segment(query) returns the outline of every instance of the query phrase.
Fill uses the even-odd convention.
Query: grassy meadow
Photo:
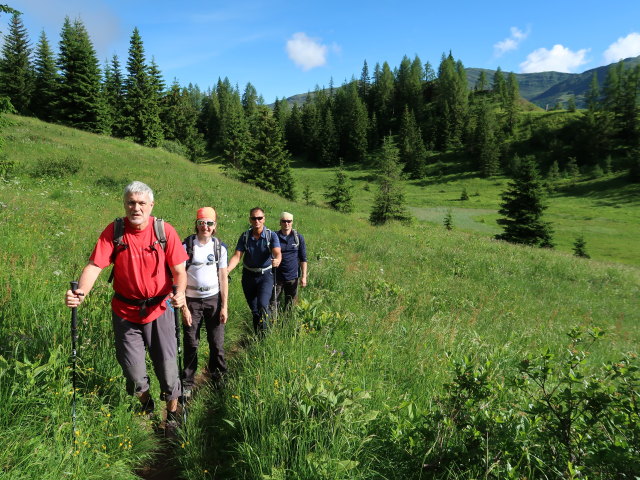
[[[63,304],[63,293],[78,276],[101,230],[122,212],[121,191],[134,178],[149,183],[157,195],[153,214],[165,218],[184,236],[190,233],[196,208],[211,204],[219,210],[219,237],[232,248],[247,224],[248,209],[258,204],[265,209],[268,227],[276,228],[279,211],[290,210],[309,247],[309,287],[302,292],[300,304],[291,314],[281,316],[271,334],[261,341],[253,340],[238,273],[230,281],[230,315],[226,339],[232,377],[221,392],[204,385],[193,400],[187,427],[173,451],[184,478],[310,479],[505,478],[621,478],[640,468],[637,353],[640,338],[638,222],[638,191],[615,177],[580,183],[552,197],[549,218],[556,226],[558,251],[533,249],[491,240],[499,195],[507,181],[446,177],[439,182],[407,185],[407,200],[418,220],[413,226],[392,225],[374,228],[365,220],[375,187],[370,172],[348,170],[357,187],[356,212],[347,216],[313,205],[291,202],[223,177],[215,165],[195,165],[177,155],[12,115],[12,124],[4,130],[6,156],[15,162],[13,177],[0,182],[0,406],[0,477],[15,479],[134,479],[144,464],[152,461],[159,442],[149,422],[133,414],[112,344],[109,309],[111,290],[105,272],[79,310],[77,429],[74,436],[71,423],[70,312]],[[308,184],[317,205],[333,171],[301,166],[294,171],[299,193]],[[582,232],[593,261],[570,256],[571,243]],[[453,212],[454,231],[444,230],[441,222],[448,208]],[[471,197],[466,203],[458,200],[463,187]],[[61,174],[45,174],[51,165],[59,165]]]

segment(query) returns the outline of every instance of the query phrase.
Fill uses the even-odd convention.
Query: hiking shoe
[[[180,425],[180,418],[177,410],[172,412],[167,411],[167,416],[165,424],[165,437],[169,439],[177,439],[177,432]]]

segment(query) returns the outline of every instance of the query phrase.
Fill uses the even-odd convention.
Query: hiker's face
[[[256,211],[251,212],[249,219],[251,227],[258,230],[259,230],[264,226],[265,220],[266,218],[263,211],[259,210],[254,210]]]
[[[215,228],[216,222],[215,218],[203,218],[196,220],[196,226],[199,239],[200,238],[209,238],[213,235]]]
[[[136,227],[143,228],[147,225],[154,203],[150,201],[149,197],[147,193],[130,193],[126,196],[124,204],[126,215],[130,223]]]
[[[292,220],[290,220],[280,219],[280,221],[281,231],[286,234],[289,234],[292,230]]]

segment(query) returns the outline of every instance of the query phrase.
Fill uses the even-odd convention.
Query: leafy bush
[[[0,161],[0,179],[5,180],[12,178],[15,170],[15,161],[3,158]]]
[[[46,158],[38,160],[29,175],[34,178],[65,178],[75,174],[80,170],[82,163],[79,158],[70,155],[63,159],[55,158]]]

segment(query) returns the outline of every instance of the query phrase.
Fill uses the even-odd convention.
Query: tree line
[[[0,60],[0,94],[8,98],[17,113],[94,132],[132,140],[146,146],[175,149],[194,161],[207,155],[218,155],[229,171],[241,180],[292,199],[295,194],[290,165],[292,155],[322,166],[366,163],[389,151],[392,141],[403,176],[415,179],[443,173],[442,158],[453,155],[459,163],[488,177],[504,173],[511,175],[518,169],[518,155],[536,152],[536,166],[552,175],[611,169],[611,156],[627,159],[620,163],[640,180],[638,97],[640,86],[640,66],[625,68],[622,62],[611,66],[602,89],[594,73],[586,110],[544,120],[524,114],[516,76],[498,68],[490,80],[483,71],[474,87],[469,88],[463,63],[444,53],[436,71],[428,62],[423,64],[417,54],[412,61],[405,55],[396,69],[385,62],[376,64],[371,73],[365,60],[360,75],[335,88],[331,80],[328,88],[315,87],[300,105],[278,98],[270,109],[250,82],[242,92],[226,78],[219,78],[214,87],[202,92],[197,85],[164,84],[159,66],[145,55],[143,41],[136,27],[131,35],[127,61],[123,68],[117,54],[100,65],[89,35],[81,20],[64,19],[56,56],[43,31],[34,49],[18,12],[11,17]]]

